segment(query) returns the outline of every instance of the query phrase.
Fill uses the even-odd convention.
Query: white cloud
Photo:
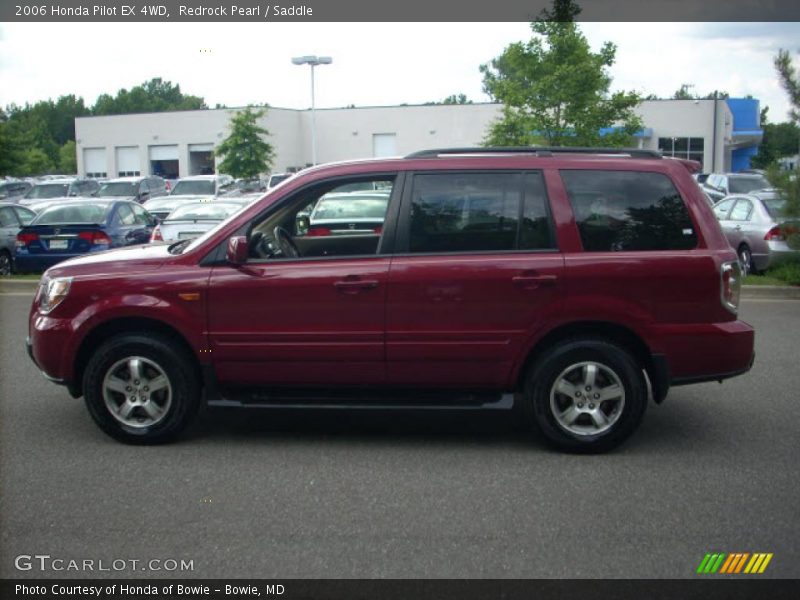
[[[309,67],[292,66],[291,56],[314,53],[333,56],[334,64],[317,68],[317,105],[321,107],[352,105],[386,105],[439,100],[453,93],[466,93],[472,100],[485,101],[478,66],[497,56],[508,43],[531,37],[528,23],[272,23],[166,23],[150,24],[92,23],[76,24],[36,23],[4,24],[0,32],[0,105],[25,103],[69,93],[80,95],[91,105],[98,94],[132,86],[156,76],[178,83],[184,92],[203,96],[211,106],[218,103],[234,106],[266,101],[274,106],[302,108],[310,105]],[[771,120],[783,120],[789,106],[771,63],[779,47],[793,48],[794,40],[800,39],[799,23],[581,23],[581,27],[594,47],[609,39],[618,45],[617,62],[612,69],[613,87],[669,96],[684,83],[693,83],[698,94],[723,89],[736,96],[751,94],[770,107]]]

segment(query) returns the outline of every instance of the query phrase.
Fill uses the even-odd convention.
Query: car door
[[[758,231],[753,222],[754,210],[754,205],[751,199],[744,197],[740,197],[736,201],[731,210],[726,221],[727,226],[730,228],[731,233],[730,240],[736,240],[737,244],[731,243],[732,247],[737,248],[743,243],[747,244],[752,251],[754,244],[753,237],[758,235]]]
[[[340,235],[312,239],[300,225],[304,209],[344,181],[320,184],[310,191],[305,190],[278,201],[248,224],[251,246],[260,248],[278,225],[288,229],[301,253],[298,257],[274,256],[270,258],[256,253],[243,265],[232,265],[224,262],[214,265],[209,282],[209,339],[217,377],[223,386],[377,386],[385,383],[384,335],[386,288],[390,259],[387,252],[393,229],[359,236]],[[387,209],[388,215],[399,200],[400,186],[395,183]]]
[[[734,196],[726,199],[716,204],[713,209],[720,223],[720,225],[731,247],[736,248],[741,242],[743,237],[741,233],[741,227],[737,225],[736,221],[731,219],[732,210],[734,206],[739,198]]]
[[[390,267],[386,323],[387,383],[397,386],[445,386],[453,388],[501,388],[506,384],[513,367],[535,330],[560,309],[564,259],[557,247],[542,172],[471,172],[416,173],[406,187],[400,217],[396,252]]]
[[[7,253],[6,258],[10,260],[10,257],[13,256],[16,240],[16,236],[19,231],[21,226],[16,214],[11,206],[2,206],[0,209],[0,251]]]

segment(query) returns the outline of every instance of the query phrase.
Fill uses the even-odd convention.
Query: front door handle
[[[557,280],[557,275],[520,275],[512,277],[512,282],[517,286],[523,289],[530,290],[537,289],[540,287],[554,285]]]
[[[346,279],[344,280],[337,281],[332,285],[339,291],[343,293],[354,294],[364,291],[378,288],[379,282],[376,280]]]

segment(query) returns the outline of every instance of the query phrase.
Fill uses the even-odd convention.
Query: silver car
[[[155,229],[151,238],[152,242],[165,241],[169,242],[196,238],[211,229],[230,216],[249,204],[254,198],[247,197],[239,197],[228,199],[221,199],[210,202],[204,202],[181,205],[169,214]],[[259,198],[260,194],[254,197]]]
[[[731,195],[714,205],[713,209],[731,246],[737,250],[744,273],[758,273],[788,257],[800,257],[800,249],[792,249],[787,242],[787,236],[797,228],[797,224],[789,223],[781,216],[785,202],[774,190],[765,190],[747,194]]]
[[[29,224],[36,215],[34,211],[13,203],[0,203],[0,276],[6,276],[11,274],[13,270],[13,259],[16,242],[16,236],[22,226]]]

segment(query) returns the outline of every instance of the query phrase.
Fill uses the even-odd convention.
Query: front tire
[[[92,418],[104,432],[118,441],[134,444],[156,444],[172,441],[185,429],[197,412],[200,394],[197,371],[192,359],[185,350],[168,337],[156,334],[121,334],[110,339],[101,345],[91,358],[84,372],[83,386],[86,405]]]
[[[627,350],[609,341],[598,339],[571,339],[560,343],[550,349],[535,362],[527,374],[524,391],[524,409],[529,420],[539,429],[550,444],[561,450],[573,452],[605,452],[617,446],[630,436],[640,424],[647,406],[647,386],[641,368]]]

